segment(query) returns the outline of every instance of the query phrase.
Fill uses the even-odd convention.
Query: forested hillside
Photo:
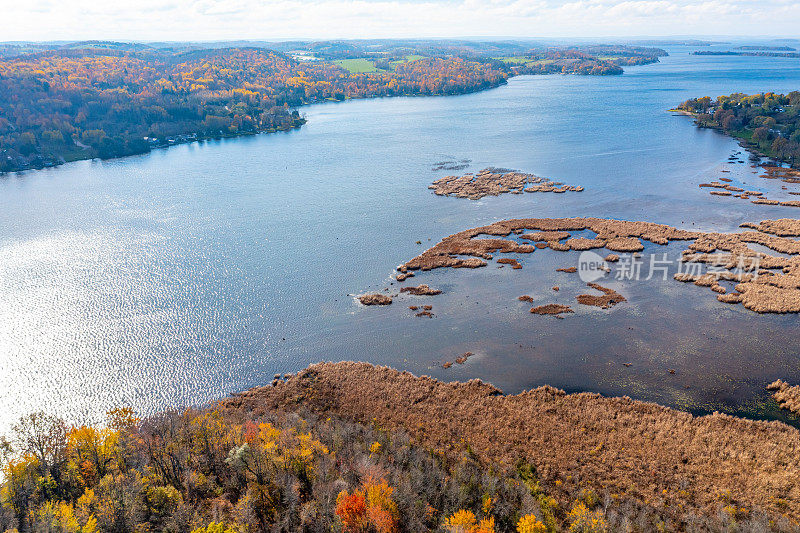
[[[465,93],[498,86],[514,75],[558,73],[603,75],[623,73],[621,65],[653,63],[666,53],[661,49],[617,46],[537,47],[522,42],[418,41],[386,41],[263,42],[256,46],[228,48],[190,43],[153,45],[94,41],[57,45],[38,43],[0,45],[0,172],[52,166],[79,159],[116,157],[147,152],[152,148],[197,140],[287,130],[305,123],[296,107],[325,100],[405,95],[445,95]]]
[[[0,60],[0,172],[55,165],[66,161],[96,157],[107,158],[146,152],[153,147],[201,139],[290,129],[305,122],[294,107],[319,100],[401,95],[437,95],[469,92],[505,83],[507,73],[488,64],[454,57],[424,58],[399,63],[390,71],[354,74],[329,62],[299,62],[283,54],[263,49],[214,49],[175,53],[152,49],[141,51],[84,48],[49,51]]]

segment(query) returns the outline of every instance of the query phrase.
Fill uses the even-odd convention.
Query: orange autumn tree
[[[346,491],[341,491],[337,497],[336,514],[342,523],[344,533],[357,533],[366,530],[367,525],[366,510],[366,500],[363,491],[357,490],[351,494]]]
[[[393,488],[384,480],[376,481],[370,478],[362,487],[351,494],[346,491],[340,492],[337,498],[336,514],[342,522],[343,531],[353,533],[365,531],[374,531],[378,533],[393,533],[398,531],[399,513],[397,505],[392,498]]]

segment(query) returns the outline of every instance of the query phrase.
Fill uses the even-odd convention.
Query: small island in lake
[[[511,65],[515,74],[570,74],[593,75],[619,75],[623,73],[623,66],[644,65],[659,62],[659,58],[668,55],[666,51],[660,48],[621,46],[597,45],[593,46],[563,47],[554,47],[532,50],[526,54],[500,58]]]
[[[549,192],[558,193],[583,191],[583,187],[566,185],[530,174],[491,167],[482,170],[475,174],[466,174],[462,176],[446,176],[435,181],[429,187],[436,194],[442,196],[452,196],[477,200],[486,196],[497,196],[504,193],[521,194],[525,192]]]

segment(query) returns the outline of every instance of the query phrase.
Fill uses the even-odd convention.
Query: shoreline
[[[139,419],[129,407],[110,410],[105,425],[68,426],[64,420],[40,412],[26,416],[13,431],[6,470],[11,478],[0,485],[11,505],[0,519],[8,531],[52,530],[54,503],[77,532],[118,530],[121,516],[138,531],[177,531],[242,533],[250,531],[468,531],[473,532],[544,531],[798,531],[800,493],[796,486],[800,431],[777,422],[756,422],[717,413],[699,417],[652,403],[590,393],[570,393],[545,385],[510,396],[480,379],[451,383],[362,362],[316,363],[295,374],[276,375],[272,386],[257,387],[202,406],[160,411]],[[39,466],[46,457],[27,436],[33,423],[54,435],[52,449],[64,460]],[[34,488],[48,477],[52,492],[44,495]],[[461,363],[473,354],[467,352],[454,362]],[[453,529],[452,525],[466,523],[470,529]],[[476,515],[485,527],[476,529]]]
[[[106,158],[92,157],[71,158],[54,164],[31,165],[23,168],[7,171],[0,171],[0,177],[33,171],[56,168],[66,164],[82,161],[109,161],[121,159],[128,157],[146,155],[157,149],[166,149],[174,146],[194,144],[203,141],[230,139],[293,131],[298,130],[307,123],[306,117],[302,116],[299,123],[283,129],[269,129],[261,131],[249,131],[233,134],[228,134],[209,136],[198,136],[197,132],[181,134],[187,139],[177,139],[173,142],[169,142],[152,145],[145,151]],[[357,97],[347,97],[342,100],[328,99],[305,102],[292,109],[299,110],[307,106],[324,104],[339,103],[356,100],[369,100],[381,98],[402,98],[445,97],[460,96],[482,92],[498,88],[507,84],[507,79],[499,83],[475,89],[470,89],[451,94],[426,94],[422,93]],[[520,75],[508,76],[515,77]]]
[[[301,117],[301,123],[282,129],[276,129],[210,136],[198,136],[197,132],[183,133],[179,136],[194,137],[150,146],[150,150],[107,158],[91,157],[70,158],[61,162],[32,165],[22,168],[6,171],[0,171],[0,177],[32,171],[55,168],[72,162],[97,160],[104,161],[121,159],[132,156],[146,155],[156,149],[162,149],[185,144],[192,144],[202,141],[229,139],[298,130],[307,123],[306,117]],[[450,97],[474,94],[494,89],[507,85],[509,79],[526,76],[559,75],[559,73],[519,73],[512,70],[508,77],[495,84],[490,84],[485,87],[471,88],[451,94],[428,94],[420,93],[355,97],[346,97],[341,100],[327,99],[304,102],[292,109],[299,110],[307,106],[334,103],[341,103],[353,100],[369,100],[381,98],[397,98]],[[560,73],[560,75],[569,75],[592,76],[592,74]],[[658,61],[636,65],[625,65],[628,66],[646,66],[658,63]],[[622,75],[624,72],[612,75]],[[599,75],[606,76],[611,74]]]
[[[728,138],[735,140],[739,145],[743,149],[753,156],[770,161],[776,162],[780,165],[786,164],[788,169],[798,170],[791,163],[773,154],[762,151],[760,147],[745,136],[736,134],[736,131],[728,132],[718,125],[707,124],[698,122],[699,113],[694,112],[682,109],[675,108],[667,111],[692,118],[694,122],[695,127],[699,129],[709,129],[717,132]]]
[[[256,387],[221,400],[222,407],[249,412],[304,411],[407,432],[415,442],[454,457],[470,449],[482,463],[512,467],[518,459],[532,462],[545,485],[564,499],[580,485],[607,494],[617,494],[677,515],[713,512],[721,493],[738,505],[766,510],[796,522],[800,519],[800,493],[792,488],[800,473],[795,451],[800,448],[800,431],[783,422],[753,420],[716,413],[701,416],[628,397],[607,397],[588,392],[568,394],[547,385],[509,396],[477,378],[464,383],[443,381],[364,362],[317,363],[272,386]]]

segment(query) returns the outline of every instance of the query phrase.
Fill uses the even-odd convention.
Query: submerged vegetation
[[[760,154],[786,163],[795,168],[800,168],[800,92],[794,91],[787,94],[764,93],[751,95],[737,93],[716,98],[706,97],[687,100],[678,107],[679,110],[687,112],[693,115],[698,126],[718,129],[741,140],[746,147]]]

